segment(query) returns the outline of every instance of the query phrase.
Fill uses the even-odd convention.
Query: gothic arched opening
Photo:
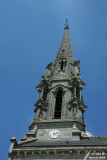
[[[55,110],[54,115],[54,119],[61,119],[61,114],[62,100],[62,91],[60,89],[57,93],[56,98]]]

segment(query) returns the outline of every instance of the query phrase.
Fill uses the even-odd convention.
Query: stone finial
[[[17,142],[16,138],[14,137],[16,136],[12,137],[10,140],[12,144],[12,142]]]
[[[12,148],[13,150],[14,146],[17,142],[16,138],[14,137],[16,136],[13,137],[10,139],[11,143],[9,151],[9,159],[11,154],[12,152]]]
[[[51,70],[52,68],[52,62],[51,62],[46,66],[46,70],[47,69]]]

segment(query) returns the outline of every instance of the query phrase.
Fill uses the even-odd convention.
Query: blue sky
[[[1,0],[0,3],[0,106],[1,104],[0,121],[1,126],[0,133],[0,159],[3,160],[7,159],[8,152],[10,145],[10,138],[15,136],[18,141],[28,132],[28,128],[32,121],[34,116],[34,104],[37,99],[37,94],[35,87],[39,82],[45,71],[45,67],[50,61],[54,62],[64,31],[65,18],[69,18],[69,31],[75,60],[80,60],[81,74],[82,79],[87,84],[83,91],[84,102],[88,105],[85,115],[86,130],[92,133],[94,136],[99,135],[107,135],[107,129],[106,125],[107,121],[107,54],[107,0]]]

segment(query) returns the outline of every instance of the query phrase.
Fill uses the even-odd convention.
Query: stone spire
[[[65,29],[61,44],[60,45],[54,64],[50,63],[46,66],[46,71],[42,78],[41,82],[37,85],[38,91],[39,93],[38,100],[35,105],[35,114],[34,123],[41,121],[47,120],[49,121],[53,121],[56,119],[60,120],[58,121],[65,120],[72,120],[72,125],[74,124],[74,120],[77,124],[79,123],[81,124],[79,130],[84,131],[85,129],[84,119],[84,115],[85,109],[87,106],[84,104],[83,99],[81,92],[82,88],[83,87],[81,86],[86,84],[81,80],[80,73],[80,67],[79,65],[80,61],[74,61],[74,58],[69,35],[69,29],[67,21],[66,20],[66,25],[64,29]]]
[[[74,58],[72,48],[70,39],[69,34],[69,29],[68,24],[66,24],[65,29],[64,35],[63,36],[62,41],[59,48],[54,64],[52,69],[51,76],[52,74],[51,80],[65,79],[69,79],[69,81],[71,77],[70,76],[72,71],[73,74],[73,70],[72,65],[74,62]]]

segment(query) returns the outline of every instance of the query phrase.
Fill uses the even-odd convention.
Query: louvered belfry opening
[[[55,111],[54,115],[54,119],[61,119],[61,114],[62,100],[62,91],[60,89],[57,93],[56,98]]]

